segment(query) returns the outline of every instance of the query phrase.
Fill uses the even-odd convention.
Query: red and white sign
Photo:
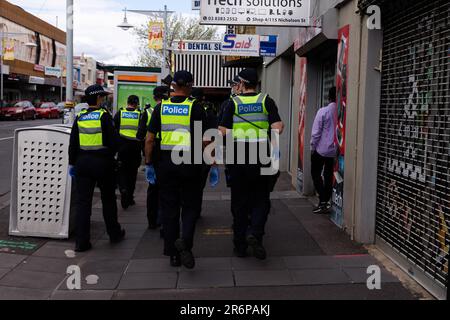
[[[41,65],[34,65],[34,71],[43,72],[45,72],[45,67]]]
[[[227,56],[237,56],[256,57],[260,57],[260,36],[256,35],[226,34],[222,43],[222,55]]]

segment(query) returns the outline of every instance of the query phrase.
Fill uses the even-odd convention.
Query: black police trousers
[[[96,186],[100,187],[103,209],[103,216],[106,226],[107,232],[110,238],[114,239],[119,237],[121,232],[121,227],[118,221],[118,217],[115,190],[116,185],[115,183],[114,160],[112,157],[101,155],[80,155],[76,162],[75,169],[76,173],[75,177],[76,199],[76,216],[75,220],[76,226],[76,243],[80,246],[86,246],[90,241],[90,220],[92,212],[92,204],[94,192]]]
[[[118,177],[118,183],[123,203],[130,205],[133,200],[134,202],[134,195],[136,186],[136,182],[138,171],[142,161],[140,150],[137,150],[137,152],[119,153],[118,158],[119,162]]]
[[[147,191],[147,214],[148,222],[149,226],[161,225],[162,223],[159,212],[159,189],[158,184],[154,185],[149,184]]]
[[[229,168],[232,181],[231,190],[231,210],[233,215],[234,221],[233,227],[234,231],[234,244],[236,249],[243,250],[247,249],[247,243],[246,239],[248,235],[254,235],[261,244],[265,233],[265,226],[267,222],[271,207],[270,199],[269,180],[267,176],[261,176],[261,167],[257,165],[230,165]]]
[[[159,194],[162,223],[164,234],[164,255],[169,256],[174,256],[178,253],[175,247],[176,240],[183,239],[188,250],[192,250],[196,225],[200,212],[198,197],[200,192],[200,180],[201,166],[187,165],[176,166],[166,161],[162,161],[158,166],[157,175],[157,180],[159,188]]]

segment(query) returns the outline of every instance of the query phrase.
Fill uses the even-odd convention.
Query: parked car
[[[60,115],[57,107],[55,103],[51,102],[43,102],[40,106],[36,108],[37,116],[38,118],[45,119],[58,119]]]
[[[60,116],[63,116],[65,107],[65,102],[61,102],[59,103],[58,103],[56,107],[57,107],[59,112]]]
[[[89,106],[87,103],[78,103],[74,108],[74,110],[75,118],[81,111],[86,110],[90,107]],[[63,124],[68,124],[69,122],[70,112],[72,112],[68,109],[65,109],[63,120]]]
[[[19,102],[11,104],[1,109],[0,114],[1,118],[8,120],[18,120],[20,119],[25,121],[30,119],[35,120],[36,118],[36,109],[30,101],[19,101]]]

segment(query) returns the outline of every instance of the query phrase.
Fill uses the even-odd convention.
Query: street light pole
[[[162,77],[164,77],[168,75],[167,69],[167,51],[168,25],[168,16],[167,5],[165,5],[164,8],[164,21],[163,40],[163,61],[162,68],[161,73],[162,71]]]
[[[67,59],[66,64],[67,62],[66,69],[66,99],[69,103],[73,101],[73,23],[73,0],[67,0],[66,2],[67,8],[66,6],[67,22],[67,43],[66,47]]]
[[[3,75],[3,29],[2,27],[0,34],[0,108],[4,107],[3,106],[4,94],[4,85],[3,80],[4,82]]]

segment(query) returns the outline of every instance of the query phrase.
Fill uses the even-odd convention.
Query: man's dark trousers
[[[103,209],[103,215],[108,235],[112,238],[119,238],[121,231],[121,227],[118,221],[117,208],[115,190],[116,189],[114,167],[114,159],[106,156],[96,155],[80,155],[75,166],[76,174],[75,179],[77,199],[76,200],[76,239],[77,245],[83,246],[89,243],[90,239],[90,222],[92,211],[92,202],[95,188],[97,184],[100,189]]]
[[[159,166],[157,179],[159,186],[159,191],[160,207],[164,233],[164,239],[165,243],[164,250],[164,255],[169,256],[175,256],[178,252],[175,247],[175,242],[180,238],[184,240],[187,250],[192,250],[196,225],[200,212],[198,206],[198,191],[200,188],[200,180],[201,166],[185,165],[176,166],[171,163],[166,163],[169,161],[163,161]],[[180,228],[180,218],[181,220],[181,231]]]
[[[121,193],[122,201],[130,205],[134,200],[134,194],[136,186],[137,173],[142,161],[140,150],[136,150],[136,152],[124,153],[119,153],[119,166],[118,177],[119,189]]]
[[[317,192],[318,192],[321,203],[327,203],[331,200],[333,183],[334,158],[330,158],[321,156],[316,150],[312,155],[311,160],[311,168],[312,178]]]
[[[265,228],[270,210],[270,192],[269,188],[268,177],[261,175],[261,166],[257,165],[230,165],[230,171],[231,177],[233,182],[231,188],[232,203],[231,203],[234,222],[233,226],[234,230],[234,243],[237,250],[245,250],[247,247],[246,239],[248,235],[252,235],[256,237],[261,244],[265,233]]]

